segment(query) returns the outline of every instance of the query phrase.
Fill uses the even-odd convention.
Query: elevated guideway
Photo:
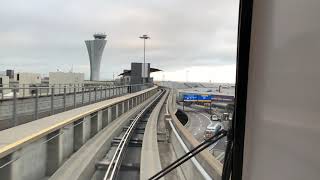
[[[189,131],[181,124],[175,115],[176,109],[175,94],[167,89],[160,89],[156,86],[144,90],[74,109],[11,128],[0,132],[0,177],[9,180],[41,180],[45,179],[56,180],[68,179],[83,180],[95,180],[104,179],[106,172],[112,172],[105,177],[112,179],[148,179],[199,144]],[[190,179],[221,179],[222,164],[211,155],[209,151],[205,150],[161,179],[165,180],[176,179],[186,180]],[[117,151],[120,156],[115,156]]]
[[[130,113],[139,112],[143,107],[145,102],[157,92],[157,87],[148,88],[148,89],[92,104],[47,117],[6,130],[0,131],[0,177],[9,180],[20,180],[43,179],[51,177],[68,159],[72,158],[75,152],[80,152],[86,143],[97,142],[92,139],[100,136],[97,135],[107,131],[117,131],[122,121],[126,121],[130,117]],[[91,171],[84,168],[83,174],[87,174]]]

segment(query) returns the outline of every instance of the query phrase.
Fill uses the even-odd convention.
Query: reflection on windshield
[[[0,179],[93,179],[97,180],[114,179],[159,179],[162,175],[167,179],[179,179],[187,177],[187,179],[215,179],[220,176],[227,144],[227,132],[231,123],[234,109],[235,87],[238,1],[229,1],[205,0],[200,3],[193,1],[162,1],[150,2],[146,0],[135,2],[126,0],[117,2],[97,1],[68,1],[58,0],[50,2],[34,0],[23,2],[14,0],[2,3],[0,7],[2,25],[0,29],[1,44],[0,95]],[[191,159],[191,154],[198,145],[207,141],[211,143]],[[171,164],[183,156],[189,158],[177,165]],[[210,166],[202,166],[205,161]]]

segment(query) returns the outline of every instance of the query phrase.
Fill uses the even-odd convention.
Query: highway
[[[188,107],[185,106],[185,113],[187,114],[189,122],[188,120],[188,123],[186,125],[187,128],[199,142],[203,141],[204,133],[204,132],[209,124],[211,123],[209,116],[208,116],[203,112],[199,112],[199,111],[192,108]],[[178,108],[182,110],[183,109],[182,106],[178,106]]]
[[[188,117],[188,122],[186,125],[186,127],[193,135],[199,142],[202,142],[204,137],[204,133],[207,127],[210,123],[214,123],[213,124],[217,123],[216,121],[212,121],[210,120],[210,116],[207,112],[199,110],[200,109],[193,109],[195,108],[185,106],[185,111],[184,111]],[[226,145],[225,140],[226,142],[226,137],[222,139],[208,148],[214,150],[222,152],[225,151]],[[181,105],[177,105],[178,109],[182,110],[183,108]]]

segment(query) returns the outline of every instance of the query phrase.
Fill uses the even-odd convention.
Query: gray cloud
[[[103,57],[102,70],[102,77],[111,78],[113,73],[129,67],[130,61],[142,61],[142,41],[137,37],[146,32],[153,38],[147,42],[147,58],[154,66],[166,70],[174,70],[182,67],[226,65],[235,63],[237,27],[238,1],[228,0],[223,1],[217,0],[205,0],[199,1],[187,0],[121,1],[113,1],[97,0],[93,1],[79,0],[31,0],[27,1],[21,0],[3,1],[0,7],[0,37],[1,41],[0,48],[0,67],[5,68],[14,68],[20,71],[33,71],[43,73],[54,71],[58,68],[67,70],[74,66],[74,70],[89,73],[89,62],[84,40],[91,39],[94,32],[105,32],[108,36],[108,42]]]

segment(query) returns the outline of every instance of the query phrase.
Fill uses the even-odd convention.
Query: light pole
[[[188,82],[189,69],[188,71],[187,69],[186,74],[186,82]]]
[[[146,39],[150,39],[151,38],[147,35],[143,35],[139,37],[139,38],[144,40],[144,56],[143,69],[143,76],[145,73],[144,74],[145,69],[145,51],[146,47],[145,49],[145,43]]]

